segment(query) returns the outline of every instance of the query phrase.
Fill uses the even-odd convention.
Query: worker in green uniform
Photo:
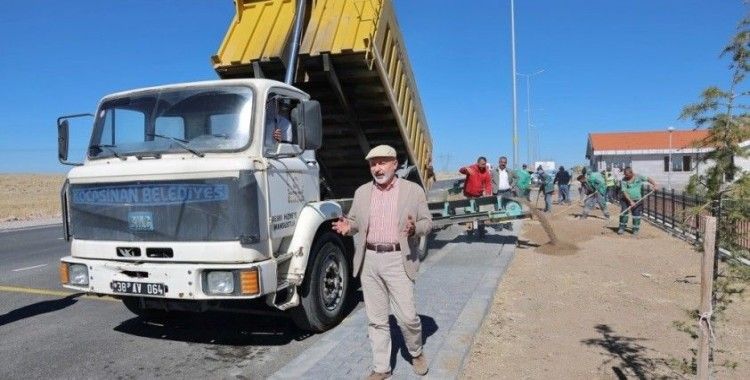
[[[620,199],[621,213],[619,220],[619,228],[617,234],[623,235],[628,222],[628,214],[632,212],[633,218],[632,231],[633,235],[637,235],[640,229],[641,217],[643,210],[643,203],[641,201],[643,197],[643,187],[645,183],[649,183],[654,189],[658,186],[652,178],[634,174],[632,168],[626,167],[624,171],[624,175],[620,185],[621,195]]]
[[[554,177],[544,171],[543,167],[541,165],[537,167],[537,174],[540,180],[540,187],[539,192],[544,194],[545,206],[544,212],[548,213],[551,212],[552,206],[552,196],[554,192]]]
[[[516,196],[530,200],[531,175],[528,171],[526,164],[523,164],[521,169],[516,169],[512,174],[512,184],[515,189]]]
[[[615,192],[616,194],[616,180],[614,175],[611,170],[612,169],[607,169],[604,175],[606,183],[607,191],[607,200],[612,203],[615,203],[616,199]]]
[[[610,215],[607,206],[607,198],[606,200],[607,190],[606,181],[603,175],[599,172],[588,172],[577,177],[577,179],[585,190],[587,198],[585,200],[584,209],[580,218],[585,219],[597,203],[598,203],[604,214],[605,218],[609,219]]]

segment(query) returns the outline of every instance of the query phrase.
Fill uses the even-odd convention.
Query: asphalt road
[[[128,311],[119,301],[108,298],[85,297],[81,294],[70,294],[58,284],[57,261],[68,254],[69,244],[63,240],[60,226],[0,233],[0,347],[0,379],[57,378],[262,378],[275,371],[317,340],[321,335],[309,335],[296,329],[286,318],[242,315],[214,314],[197,315],[183,321],[162,325],[143,320]]]
[[[61,226],[0,233],[0,379],[55,378],[97,379],[208,378],[254,379],[268,377],[327,335],[307,333],[299,330],[287,318],[222,313],[194,314],[183,320],[160,324],[141,319],[130,312],[117,300],[73,293],[59,286],[57,268],[58,259],[67,255],[69,244],[61,240]],[[424,264],[429,263],[440,257],[439,249],[435,246]]]
[[[62,228],[58,225],[12,231],[0,231],[0,379],[55,378],[115,378],[120,379],[145,378],[264,378],[278,370],[325,335],[311,335],[299,330],[286,318],[215,313],[193,315],[186,319],[164,325],[144,320],[131,313],[117,300],[72,293],[59,285],[57,270],[59,259],[69,253],[69,244],[62,239]],[[427,262],[437,255],[439,249],[433,249]]]

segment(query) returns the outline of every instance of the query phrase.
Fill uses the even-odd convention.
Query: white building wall
[[[652,178],[657,183],[660,188],[667,188],[669,183],[671,183],[671,187],[677,190],[683,190],[688,183],[691,176],[696,173],[696,165],[698,165],[698,170],[702,173],[709,163],[699,163],[695,154],[689,155],[691,159],[692,170],[687,172],[683,171],[672,171],[670,179],[669,173],[664,171],[664,154],[641,154],[639,155],[609,155],[593,156],[590,161],[591,167],[601,171],[611,167],[616,174],[627,166],[632,167],[636,174],[647,176]],[[672,154],[673,163],[683,159],[684,154]]]
[[[744,171],[746,171],[750,172],[750,157],[747,158],[735,157],[735,165],[739,167]],[[745,148],[745,152],[749,152],[747,151],[750,150],[750,147],[746,147],[748,148]]]

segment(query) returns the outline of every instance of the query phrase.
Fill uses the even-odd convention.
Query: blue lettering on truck
[[[139,185],[115,186],[92,188],[72,188],[72,203],[82,205],[149,205],[153,206],[222,201],[228,200],[229,192],[228,185],[224,184],[161,184],[157,185]]]

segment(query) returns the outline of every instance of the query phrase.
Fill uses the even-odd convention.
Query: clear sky
[[[540,156],[568,165],[584,162],[587,133],[597,131],[657,130],[669,127],[690,128],[690,124],[676,119],[683,105],[696,100],[700,90],[712,84],[724,86],[729,82],[728,61],[719,59],[719,53],[748,9],[741,0],[564,0],[516,0],[516,23],[518,72],[525,73],[546,70],[531,81],[532,119],[538,131]],[[111,92],[152,85],[217,78],[208,60],[220,44],[235,11],[231,0],[128,0],[53,1],[25,0],[4,3],[0,19],[0,172],[50,172],[67,170],[56,159],[56,117],[65,114],[93,111],[99,99]],[[512,140],[509,0],[450,1],[446,0],[394,0],[432,135],[436,168],[452,170],[485,154],[494,163],[499,155],[512,156]],[[520,161],[527,161],[525,80],[519,80]],[[84,143],[74,143],[71,148],[83,152]]]

